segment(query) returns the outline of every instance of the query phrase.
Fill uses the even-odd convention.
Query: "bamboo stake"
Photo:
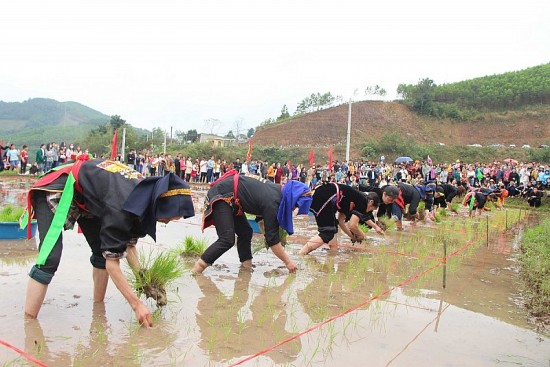
[[[443,241],[443,256],[444,254],[443,261],[443,288],[446,288],[446,279],[447,261],[447,242],[445,241]]]

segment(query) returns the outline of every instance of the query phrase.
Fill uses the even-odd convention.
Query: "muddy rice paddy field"
[[[254,267],[252,271],[241,269],[236,250],[230,250],[200,276],[194,277],[188,272],[195,259],[181,259],[186,272],[168,288],[168,305],[155,312],[155,326],[149,329],[138,327],[132,309],[111,283],[104,304],[93,304],[90,252],[83,236],[75,231],[64,231],[64,250],[60,267],[50,286],[38,320],[24,320],[23,310],[28,272],[37,256],[36,240],[0,240],[0,362],[2,366],[146,366],[540,366],[550,366],[550,340],[547,332],[532,324],[524,308],[517,260],[517,239],[525,225],[536,217],[530,212],[509,209],[473,219],[459,213],[440,222],[406,227],[403,232],[389,231],[384,237],[369,231],[367,241],[355,246],[344,236],[339,236],[337,250],[319,249],[304,257],[298,255],[299,249],[317,229],[311,216],[295,217],[296,233],[288,238],[287,250],[299,265],[298,273],[290,274],[273,254],[262,248],[262,236],[255,235]],[[204,191],[194,190],[194,198],[197,217],[159,226],[156,245],[149,237],[140,241],[137,248],[145,254],[158,253],[178,246],[186,235],[212,242],[216,238],[214,229],[200,230],[201,211]],[[0,182],[0,204],[24,202],[28,182]],[[146,300],[150,309],[156,310],[155,302]]]

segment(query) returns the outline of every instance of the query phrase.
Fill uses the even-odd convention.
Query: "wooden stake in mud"
[[[446,288],[446,273],[447,255],[447,242],[445,241],[443,241],[443,281],[443,288]]]
[[[489,218],[487,215],[486,220],[486,237],[487,235],[486,239],[487,247],[489,246]]]

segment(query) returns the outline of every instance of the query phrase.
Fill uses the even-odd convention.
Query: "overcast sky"
[[[250,128],[269,118],[276,118],[285,103],[292,114],[301,100],[312,93],[330,93],[349,99],[356,88],[378,85],[389,91],[386,99],[395,99],[398,83],[414,84],[427,76],[437,84],[450,83],[482,76],[518,70],[550,62],[550,0],[499,1],[469,0],[452,1],[370,0],[268,0],[157,0],[153,1],[129,0],[11,0],[0,3],[0,100],[13,103],[39,97],[78,102],[108,115],[118,115],[136,127],[205,131],[204,120],[219,119],[224,124],[213,133],[226,134],[239,120],[242,128]]]

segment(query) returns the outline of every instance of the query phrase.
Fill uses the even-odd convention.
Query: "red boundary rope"
[[[272,346],[258,352],[253,355],[244,358],[234,363],[229,365],[229,367],[237,366],[242,364],[259,356],[267,353],[282,345],[292,341],[329,323],[354,311],[369,304],[373,301],[394,291],[395,289],[400,288],[414,281],[428,273],[444,265],[446,260],[446,259],[440,257],[438,263],[407,279],[401,283],[388,289],[382,293],[378,294],[363,302],[349,309],[307,329]],[[476,239],[468,241],[466,244],[451,254],[447,258],[454,256],[475,243],[482,238],[481,236]]]
[[[41,367],[47,367],[47,365],[30,355],[16,347],[0,339],[0,344],[1,344],[13,350],[31,362]]]

